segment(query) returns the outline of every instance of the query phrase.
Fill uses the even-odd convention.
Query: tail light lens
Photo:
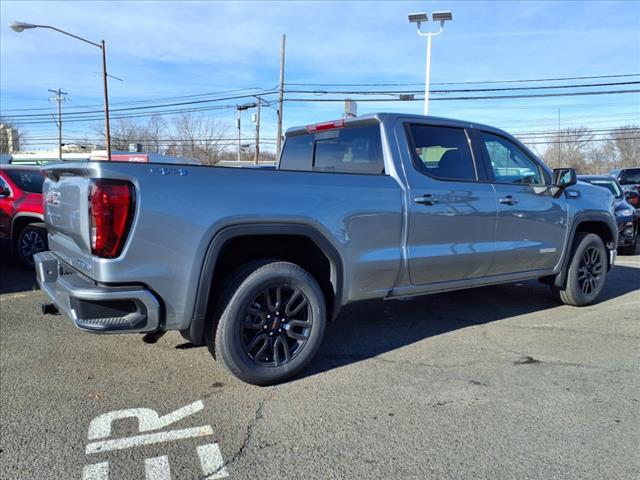
[[[90,236],[92,254],[103,258],[114,258],[120,255],[130,229],[134,208],[134,187],[130,182],[122,181],[97,179],[92,181],[89,194],[90,228]]]

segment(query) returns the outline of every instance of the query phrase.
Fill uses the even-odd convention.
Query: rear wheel
[[[27,225],[22,229],[17,238],[15,250],[18,258],[24,267],[32,269],[34,266],[33,255],[42,251],[47,250],[48,246],[47,239],[47,231],[44,223],[33,223]]]
[[[243,381],[258,385],[267,385],[279,383],[295,375],[305,367],[317,352],[324,334],[326,319],[325,303],[322,291],[316,280],[306,271],[294,263],[266,260],[249,264],[236,273],[227,288],[219,309],[219,322],[214,336],[213,322],[207,327],[207,343],[210,350],[230,372]]]
[[[552,286],[552,290],[560,301],[566,304],[576,306],[584,306],[593,303],[601,292],[606,278],[607,268],[607,251],[601,238],[597,235],[581,232],[576,235],[572,256],[567,273],[566,288],[560,288]]]

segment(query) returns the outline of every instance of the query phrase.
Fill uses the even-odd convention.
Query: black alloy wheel
[[[564,304],[575,306],[583,306],[591,304],[598,298],[604,286],[608,268],[607,250],[601,237],[592,233],[578,232],[574,239],[570,260],[566,272],[566,284],[563,288],[551,285],[552,293]]]
[[[268,287],[247,304],[240,332],[242,344],[245,352],[255,363],[265,366],[279,366],[290,362],[305,346],[309,338],[313,324],[309,301],[301,290],[285,283]]]
[[[583,252],[578,269],[578,276],[577,280],[583,294],[590,295],[597,290],[602,279],[602,273],[605,268],[605,260],[602,258],[600,250],[594,246],[590,246]]]
[[[316,278],[298,265],[290,262],[266,259],[249,262],[231,275],[225,283],[226,287],[214,313],[209,319],[205,332],[206,341],[212,355],[231,373],[242,381],[257,385],[273,385],[293,377],[305,367],[315,355],[323,338],[326,322],[325,296]]]
[[[15,252],[22,265],[26,268],[32,269],[34,265],[33,255],[48,249],[47,237],[47,233],[45,225],[41,223],[33,223],[25,226],[20,233],[16,241],[15,248]]]

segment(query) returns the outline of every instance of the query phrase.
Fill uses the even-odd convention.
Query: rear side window
[[[44,178],[42,174],[38,171],[24,170],[7,170],[6,173],[17,186],[22,190],[29,193],[34,193],[41,194],[43,186]]]
[[[450,180],[473,181],[477,180],[476,171],[468,140],[464,129],[459,128],[423,125],[410,125],[409,127],[413,141],[413,156],[415,165],[418,170],[437,179]]]
[[[280,167],[285,170],[296,170],[343,173],[378,174],[384,173],[384,166],[379,124],[323,131],[311,134],[300,135],[287,138],[283,151]]]

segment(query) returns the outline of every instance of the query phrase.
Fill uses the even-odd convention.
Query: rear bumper
[[[34,255],[37,279],[41,289],[48,295],[59,311],[72,320],[79,329],[99,333],[129,333],[158,331],[160,323],[160,304],[153,294],[142,287],[134,286],[107,286],[98,284],[63,262],[52,252],[47,251]]]

